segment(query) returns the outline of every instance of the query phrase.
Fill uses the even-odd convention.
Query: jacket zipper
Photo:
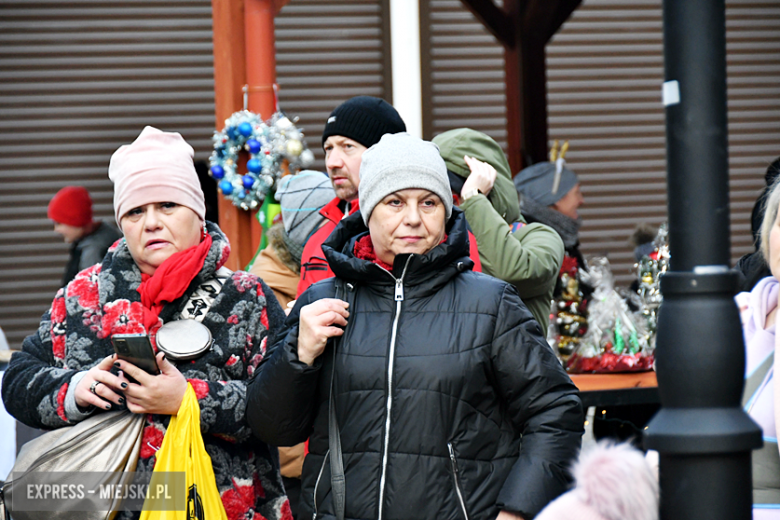
[[[462,494],[461,489],[459,474],[459,470],[458,466],[457,461],[452,443],[448,443],[447,445],[451,462],[456,492],[465,520],[470,520],[466,508],[465,501]]]
[[[384,447],[382,459],[382,469],[380,483],[378,513],[378,520],[382,520],[383,516],[383,511],[384,491],[386,483],[386,474],[389,449],[389,438],[391,421],[393,371],[398,323],[401,310],[401,305],[404,300],[403,280],[413,254],[407,258],[401,277],[397,279],[388,271],[384,269],[395,281],[394,299],[396,302],[396,311],[393,323],[390,348],[388,360],[388,389],[386,405],[386,417]]]
[[[316,520],[318,515],[317,498],[317,493],[319,484],[326,464],[328,460],[329,454],[329,449],[326,453],[314,487],[313,500],[314,513],[311,520]]]

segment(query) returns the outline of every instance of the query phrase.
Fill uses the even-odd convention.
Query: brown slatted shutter
[[[742,255],[753,251],[750,218],[754,202],[764,185],[764,174],[768,165],[780,155],[780,4],[775,1],[764,1],[726,0],[729,142],[731,231],[732,243],[732,256],[735,262]]]
[[[657,225],[666,220],[665,149],[664,111],[661,104],[660,91],[663,75],[662,25],[660,0],[623,2],[585,0],[547,46],[549,139],[570,140],[570,149],[566,157],[568,164],[580,177],[585,204],[579,211],[584,220],[580,235],[582,252],[586,255],[607,255],[618,282],[625,284],[633,279],[633,256],[628,240],[636,224],[642,221]]]
[[[421,51],[423,91],[423,133],[425,139],[430,139],[445,131],[460,127],[468,127],[487,133],[506,149],[506,120],[503,48],[458,0],[422,0],[420,21],[421,29]]]
[[[351,1],[340,0],[331,2],[293,0],[277,15],[275,23],[277,74],[280,106],[288,115],[299,117],[298,125],[304,132],[307,145],[315,153],[316,161],[312,168],[324,171],[324,156],[321,143],[321,134],[328,116],[333,109],[345,100],[358,95],[372,95],[392,102],[389,21],[389,0]]]
[[[547,48],[549,127],[550,139],[570,139],[571,147],[567,157],[570,167],[580,175],[586,204],[581,211],[584,221],[581,236],[583,254],[608,256],[618,282],[625,285],[634,277],[632,252],[627,241],[637,223],[648,222],[656,225],[666,220],[666,196],[665,117],[660,98],[660,87],[663,80],[662,13],[660,0],[586,0],[555,36]],[[780,105],[780,52],[780,6],[774,2],[727,1],[727,38],[731,232],[733,261],[753,250],[750,229],[750,211],[763,183],[763,174],[769,162],[780,154]]]
[[[78,2],[26,0],[0,2],[0,210],[0,323],[12,347],[19,347],[23,337],[36,331],[41,314],[47,310],[59,285],[67,257],[67,247],[53,231],[45,213],[49,200],[63,186],[73,184],[85,186],[92,194],[96,217],[113,222],[112,186],[106,175],[110,156],[118,146],[131,142],[146,124],[181,133],[196,150],[196,159],[206,159],[210,152],[214,122],[213,61],[210,0],[169,0],[165,2],[130,0],[94,0]]]
[[[548,118],[550,140],[570,140],[569,164],[581,177],[586,204],[580,212],[584,219],[581,238],[584,255],[608,255],[618,283],[625,286],[634,278],[634,257],[628,241],[637,223],[646,222],[657,225],[666,220],[665,116],[660,97],[663,69],[661,0],[585,0],[547,46]],[[732,261],[753,250],[750,229],[750,212],[763,183],[763,174],[768,164],[780,154],[780,5],[769,1],[727,0],[727,28]],[[454,127],[469,126],[484,131],[505,145],[502,48],[458,1],[424,0],[421,4],[423,62],[424,126],[426,139]]]

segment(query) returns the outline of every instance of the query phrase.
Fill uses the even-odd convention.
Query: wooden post
[[[274,18],[277,10],[273,0],[245,0],[245,46],[247,82],[248,110],[258,114],[265,120],[269,119],[277,110],[274,88],[276,77]],[[252,259],[260,244],[262,236],[262,227],[256,217],[256,211],[254,211],[250,220],[250,232],[249,237],[241,237],[251,244],[251,251],[245,261],[245,265]]]
[[[525,165],[525,158],[523,157],[524,123],[523,59],[522,54],[521,37],[514,37],[510,45],[504,44],[505,78],[506,115],[507,141],[507,156],[510,166],[511,172],[516,175]],[[504,8],[507,12],[507,18],[511,23],[513,35],[522,35],[522,10],[517,0],[504,0]]]
[[[235,112],[243,108],[243,96],[242,89],[246,82],[246,69],[244,31],[244,0],[212,0],[215,95],[215,128],[221,130],[226,119]],[[233,270],[241,270],[245,265],[244,260],[247,255],[247,244],[251,248],[250,240],[242,242],[242,237],[248,238],[251,234],[250,219],[252,215],[236,207],[220,193],[219,198],[219,214],[220,226],[230,240],[232,252],[225,266]]]
[[[548,142],[548,122],[547,117],[546,84],[545,42],[524,38],[521,43],[522,68],[522,108],[523,130],[521,146],[521,157],[525,166],[547,160]]]
[[[503,11],[512,28],[513,39],[506,41],[499,39],[504,45],[507,121],[508,157],[512,172],[516,173],[525,166],[546,160],[547,154],[548,129],[547,114],[545,46],[549,40],[579,5],[582,0],[503,0]],[[462,0],[473,10],[482,8],[476,0]],[[489,5],[484,6],[488,12],[493,9],[493,1],[489,0]],[[492,18],[483,16],[481,20],[485,23]],[[493,29],[493,34],[501,34]]]
[[[226,119],[235,112],[243,109],[243,88],[248,87],[248,109],[267,119],[276,111],[274,87],[276,75],[275,71],[274,16],[287,1],[280,0],[212,0],[213,34],[215,85],[215,127],[221,130]],[[230,240],[232,252],[225,266],[234,270],[243,269],[252,259],[260,242],[262,229],[256,218],[255,213],[239,209],[220,194],[219,199],[220,226]]]

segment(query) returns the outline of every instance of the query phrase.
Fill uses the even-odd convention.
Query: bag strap
[[[333,364],[330,383],[329,409],[328,418],[330,459],[331,473],[331,490],[336,519],[339,520],[344,520],[345,516],[345,478],[339,429],[336,415],[334,395],[334,383],[336,368],[336,348],[339,343],[339,338],[333,338],[331,347]],[[336,286],[335,298],[339,298],[340,294],[343,290],[344,282],[337,278],[335,282]]]
[[[188,319],[193,319],[199,322],[202,322],[220,291],[225,282],[234,272],[224,266],[215,272],[214,276],[204,282],[193,291],[188,300],[173,320]]]

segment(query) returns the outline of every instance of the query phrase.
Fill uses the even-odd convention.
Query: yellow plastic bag
[[[189,383],[177,415],[172,416],[160,449],[157,453],[150,489],[154,487],[155,476],[164,472],[185,472],[187,494],[186,509],[177,511],[169,510],[147,511],[148,496],[139,520],[181,520],[194,519],[227,520],[227,516],[218,491],[210,457],[205,449],[200,429],[200,409],[193,387]]]

